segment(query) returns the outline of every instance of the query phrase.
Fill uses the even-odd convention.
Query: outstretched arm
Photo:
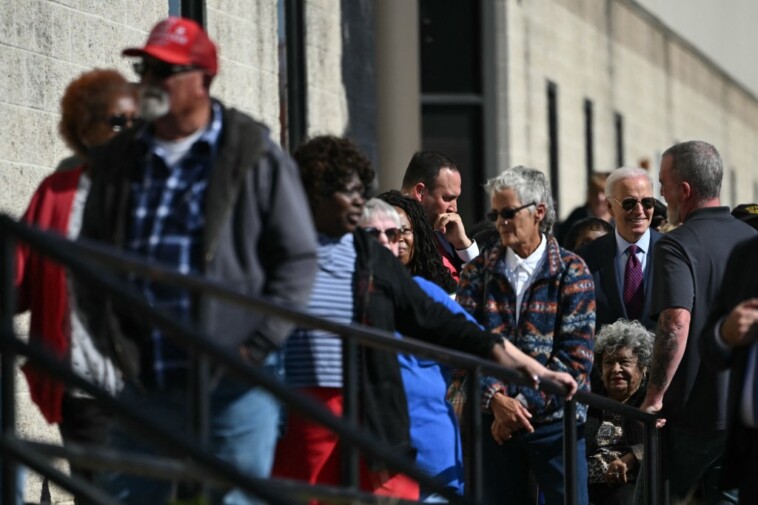
[[[541,380],[548,380],[556,382],[563,385],[566,389],[567,393],[567,398],[571,398],[576,392],[577,388],[577,384],[573,377],[568,373],[549,370],[537,361],[525,354],[508,341],[504,339],[502,343],[493,347],[491,357],[495,361],[504,366],[518,369],[526,378],[532,382],[533,387],[537,387]]]

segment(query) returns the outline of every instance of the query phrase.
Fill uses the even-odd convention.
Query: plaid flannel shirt
[[[146,145],[148,154],[143,165],[138,168],[138,176],[131,186],[131,211],[126,244],[126,249],[151,261],[169,266],[184,274],[202,272],[202,235],[205,221],[204,204],[209,175],[217,154],[222,124],[222,106],[213,102],[211,121],[199,138],[193,143],[189,150],[172,168],[165,161],[166,152],[155,141],[150,129],[146,129],[137,139]],[[181,381],[185,378],[188,364],[185,353],[166,339],[163,331],[153,327],[151,331],[153,372],[156,385],[164,386],[169,378]],[[192,296],[189,292],[139,278],[131,279],[153,307],[170,313],[186,323],[193,320]]]

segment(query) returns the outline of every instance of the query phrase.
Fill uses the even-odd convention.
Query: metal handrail
[[[326,321],[260,297],[252,297],[230,290],[220,283],[195,275],[184,275],[95,243],[83,241],[73,243],[59,236],[33,229],[0,214],[0,236],[12,235],[41,250],[55,260],[65,264],[91,282],[112,290],[115,297],[140,308],[159,326],[169,328],[168,337],[177,332],[183,335],[183,342],[189,336],[192,345],[221,363],[237,376],[268,389],[286,403],[293,402],[293,407],[306,405],[302,413],[338,432],[344,431],[345,440],[372,455],[382,457],[391,466],[418,480],[423,485],[435,489],[439,487],[432,479],[416,471],[394,455],[361,436],[360,432],[352,426],[345,426],[309,398],[304,398],[246,364],[238,357],[204,339],[195,331],[154,310],[137,294],[120,292],[124,286],[111,274],[98,271],[81,257],[116,271],[135,273],[156,281],[166,282],[184,289],[201,292],[249,309],[288,319],[298,325],[326,330],[356,342],[389,351],[411,353],[436,360],[449,365],[474,371],[474,380],[470,381],[473,393],[480,374],[497,377],[504,381],[528,385],[528,381],[517,372],[467,354],[408,338],[398,339],[390,333],[356,324],[344,325]],[[645,465],[647,481],[647,503],[657,504],[657,433],[654,426],[657,416],[595,394],[579,391],[574,400],[599,408],[611,411],[642,422],[646,426],[645,457],[651,464]],[[575,455],[575,429],[568,429],[575,425],[574,415],[565,415],[566,459],[572,459],[571,454]],[[566,390],[560,385],[545,380],[539,387],[547,393],[565,396]],[[477,502],[481,492],[480,482],[470,482],[467,495]],[[576,503],[574,488],[567,482],[567,503]],[[447,493],[453,502],[467,502],[454,495]],[[573,412],[573,401],[565,403],[568,409]],[[479,395],[468,395],[472,400]],[[352,385],[346,382],[346,389]]]

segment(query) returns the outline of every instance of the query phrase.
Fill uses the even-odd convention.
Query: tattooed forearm
[[[666,390],[675,372],[681,358],[680,347],[682,341],[686,342],[687,334],[689,327],[689,317],[686,326],[678,313],[683,309],[666,309],[660,314],[657,325],[650,379],[650,384],[661,390]]]

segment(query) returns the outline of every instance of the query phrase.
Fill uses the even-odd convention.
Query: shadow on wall
[[[342,24],[342,59],[341,63],[344,89],[345,88],[348,113],[345,135],[355,141],[369,158],[375,168],[377,161],[376,117],[375,56],[374,13],[373,0],[341,0]]]

